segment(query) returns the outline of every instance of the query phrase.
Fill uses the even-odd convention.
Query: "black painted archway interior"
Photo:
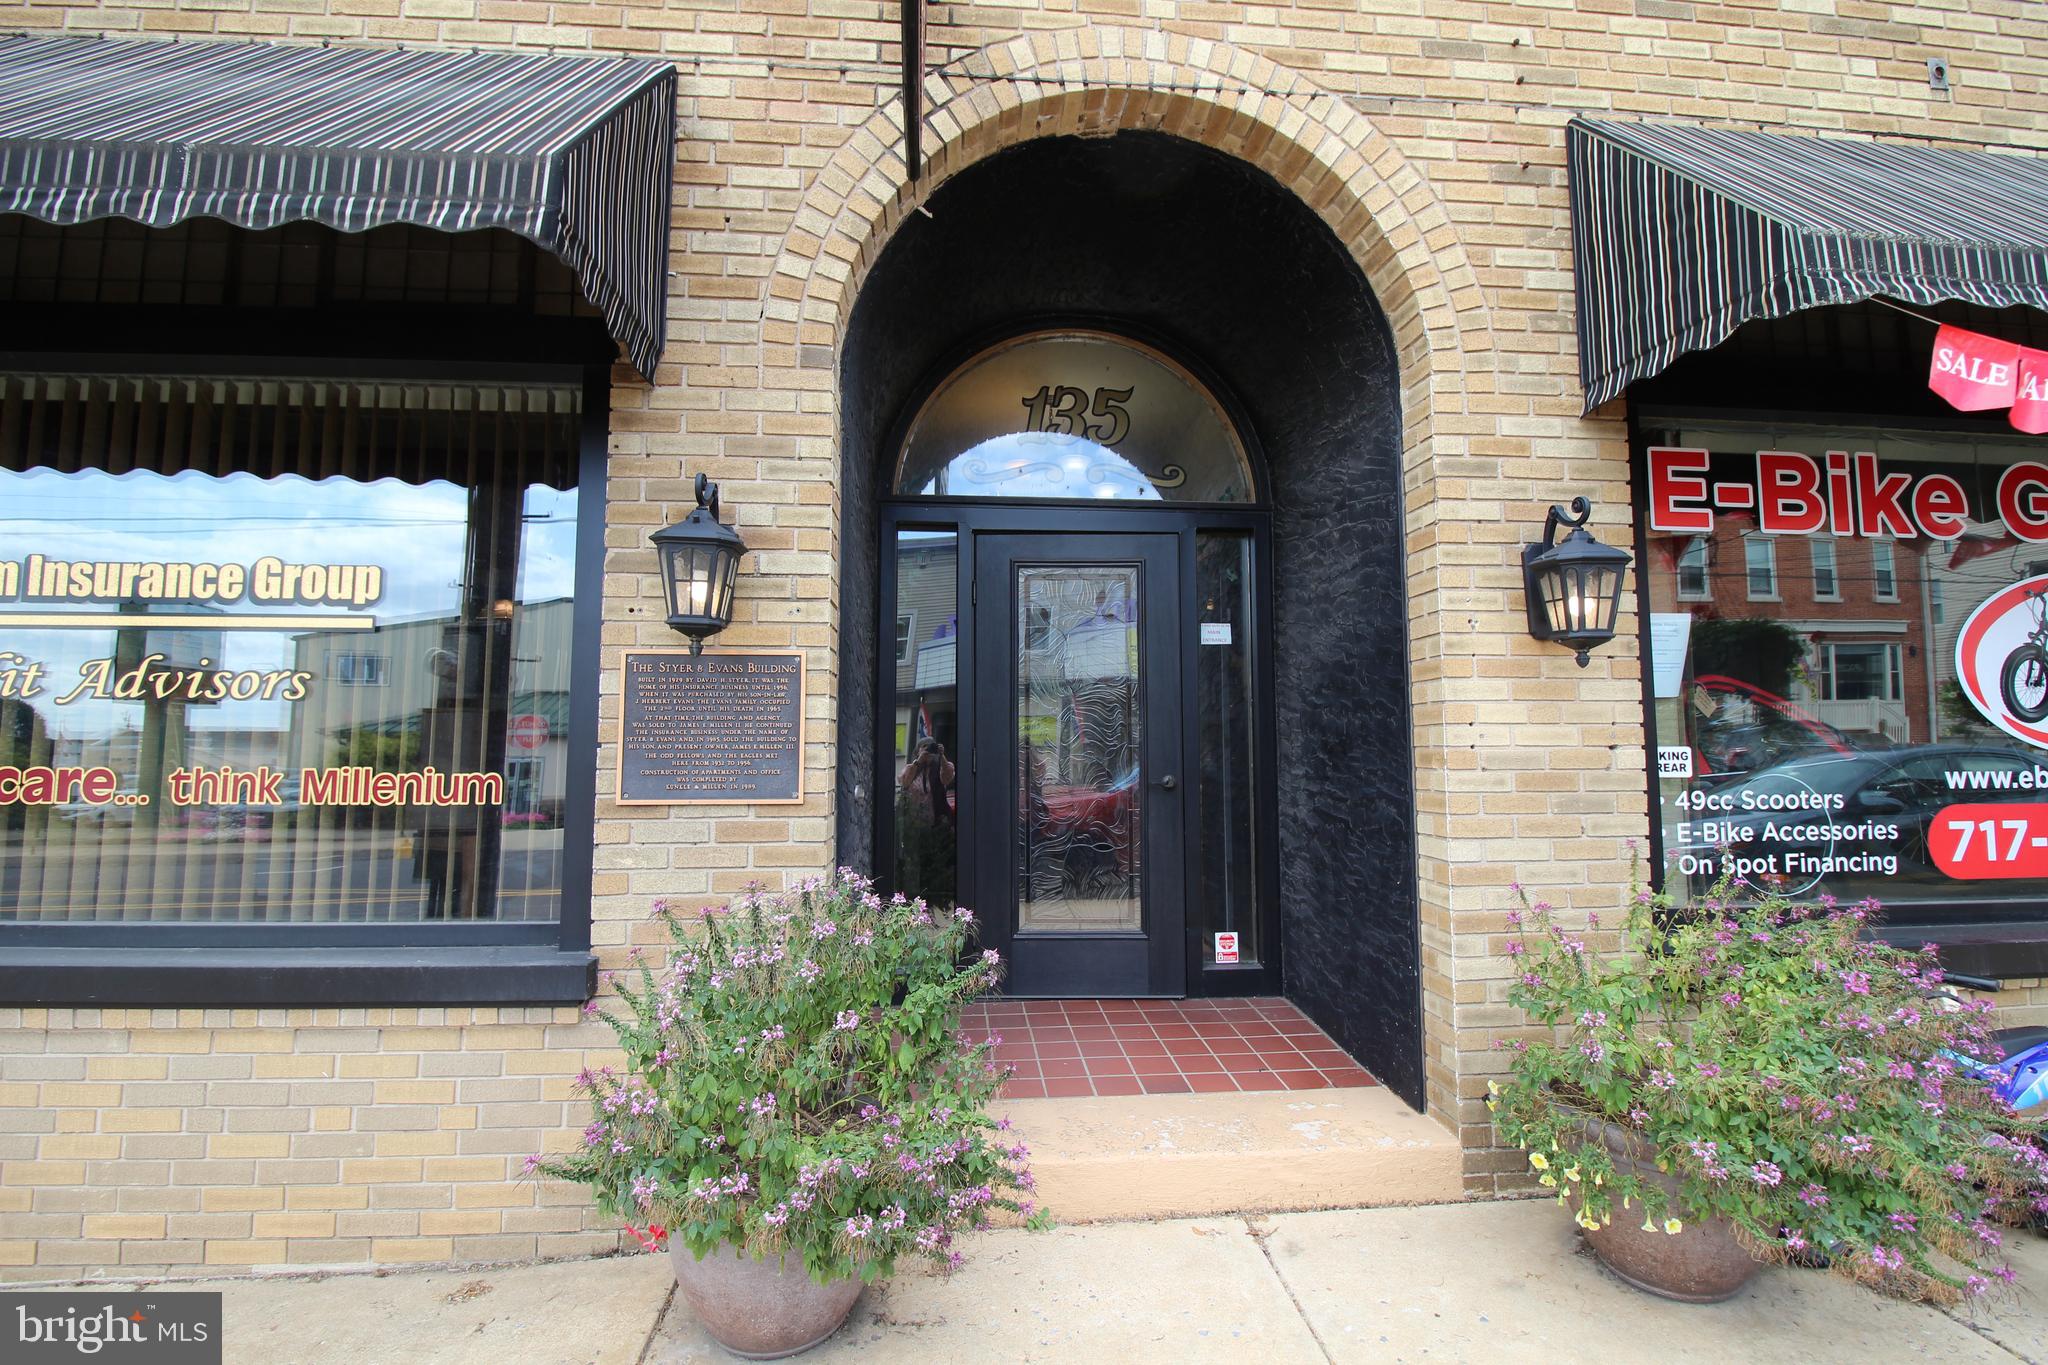
[[[983,161],[944,184],[898,231],[861,289],[843,350],[839,841],[841,862],[871,866],[874,696],[876,632],[876,499],[885,494],[896,424],[927,382],[981,339],[1044,317],[1086,318],[1149,335],[1210,370],[1237,402],[1266,459],[1274,524],[1276,771],[1284,991],[1399,1095],[1421,1106],[1423,1064],[1398,372],[1390,329],[1360,269],[1323,222],[1297,198],[1250,164],[1165,134],[1123,133],[1107,139],[1041,138]]]

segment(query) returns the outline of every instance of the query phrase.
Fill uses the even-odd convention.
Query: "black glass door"
[[[877,872],[889,890],[977,912],[988,944],[1018,956],[1007,990],[1032,995],[1274,993],[1280,986],[1276,869],[1275,718],[1269,705],[1272,644],[1265,586],[1271,576],[1265,515],[1255,509],[1002,505],[933,499],[885,506],[880,531],[873,807]],[[863,773],[850,782],[849,800],[868,801]]]
[[[969,775],[974,791],[976,905],[989,941],[1008,952],[1010,993],[1018,995],[1179,995],[1185,989],[1185,751],[1181,698],[1183,652],[1179,537],[1172,534],[986,534],[976,537],[973,627],[975,737]]]

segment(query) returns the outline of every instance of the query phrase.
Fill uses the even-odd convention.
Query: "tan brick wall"
[[[1994,998],[2001,1027],[2048,1025],[2048,979],[2017,979],[2001,982],[2002,988]]]
[[[1360,0],[1272,5],[1123,0],[933,7],[930,174],[911,191],[897,157],[895,6],[856,0],[746,0],[745,5],[576,5],[507,0],[222,0],[204,5],[129,3],[0,5],[0,27],[145,35],[577,48],[664,54],[682,69],[669,351],[651,389],[621,370],[613,399],[595,944],[615,965],[656,894],[715,901],[748,882],[824,866],[830,855],[837,610],[836,346],[860,281],[904,213],[945,176],[1005,145],[1044,133],[1158,126],[1246,157],[1301,194],[1353,251],[1388,311],[1401,354],[1430,1108],[1467,1141],[1473,1190],[1495,1188],[1480,1095],[1502,1030],[1506,885],[1520,878],[1574,908],[1616,905],[1647,818],[1637,664],[1627,636],[1584,669],[1524,634],[1516,549],[1553,498],[1583,492],[1599,504],[1602,537],[1626,543],[1626,451],[1620,404],[1578,417],[1561,127],[1577,111],[2038,147],[2048,146],[2048,10],[2016,0],[1899,5],[1841,0],[1522,0],[1521,4]],[[0,1257],[18,1279],[96,1263],[148,1266],[552,1254],[606,1239],[582,1209],[504,1182],[495,1141],[581,1125],[560,1088],[591,1031],[554,1012],[352,1011],[326,1018],[51,1011],[0,1028],[9,1129],[0,1163]],[[606,803],[622,649],[669,645],[645,533],[683,515],[696,471],[718,479],[753,548],[730,644],[803,648],[809,661],[809,801],[797,808],[624,810]],[[320,1163],[305,1185],[268,1180],[264,1161]],[[1926,56],[1949,58],[1954,91],[1927,89]],[[124,1132],[134,1113],[179,1118],[176,1130]],[[275,1054],[244,1047],[244,1036],[287,1040]],[[378,1057],[401,1069],[389,1077],[355,1073]],[[321,1208],[310,1188],[363,1203]],[[383,1128],[389,1110],[432,1127]],[[2039,984],[2008,992],[2047,1010]]]
[[[620,1233],[599,1229],[580,1190],[518,1178],[525,1154],[569,1141],[587,1119],[586,1105],[569,1094],[575,1071],[612,1059],[610,1030],[573,1009],[101,1010],[0,1010],[0,1279],[35,1280],[102,1274],[563,1256],[616,1248]]]

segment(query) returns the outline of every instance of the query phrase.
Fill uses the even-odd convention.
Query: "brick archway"
[[[1038,137],[1146,130],[1189,139],[1257,166],[1314,211],[1353,257],[1385,312],[1399,359],[1405,523],[1411,547],[1436,524],[1435,462],[1467,453],[1463,431],[1472,387],[1492,388],[1466,361],[1492,349],[1487,301],[1448,214],[1425,179],[1369,119],[1311,82],[1255,53],[1218,43],[1131,26],[1022,36],[982,49],[927,76],[929,162],[914,186],[902,157],[902,110],[894,100],[872,114],[813,177],[772,265],[763,302],[763,340],[794,358],[814,416],[821,400],[837,425],[839,349],[862,284],[901,223],[951,177],[1000,151]],[[1455,1111],[1457,1080],[1448,983],[1449,862],[1444,833],[1446,770],[1439,589],[1432,578],[1411,576],[1408,593],[1415,688],[1413,713],[1428,1109],[1447,1122]]]
[[[949,177],[995,152],[1038,136],[1149,130],[1186,138],[1243,159],[1267,172],[1317,213],[1353,254],[1390,320],[1400,352],[1409,444],[1416,445],[1416,422],[1464,408],[1465,355],[1485,353],[1490,323],[1478,280],[1433,189],[1394,144],[1342,100],[1265,57],[1230,45],[1140,28],[1106,27],[1022,36],[978,51],[928,75],[926,127],[938,135],[922,179],[911,185],[902,156],[902,109],[894,100],[876,111],[813,178],[774,262],[763,310],[771,341],[835,347],[863,279],[900,222]]]

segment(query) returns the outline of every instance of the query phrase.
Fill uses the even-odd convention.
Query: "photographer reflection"
[[[898,825],[900,844],[898,883],[908,893],[922,896],[935,905],[952,906],[956,897],[954,788],[957,769],[938,740],[929,736],[918,740],[912,758],[899,775]]]
[[[943,746],[935,739],[927,737],[919,741],[913,758],[899,776],[899,786],[909,795],[911,811],[924,823],[951,825],[954,815],[951,798],[956,773],[955,766],[947,757]]]

